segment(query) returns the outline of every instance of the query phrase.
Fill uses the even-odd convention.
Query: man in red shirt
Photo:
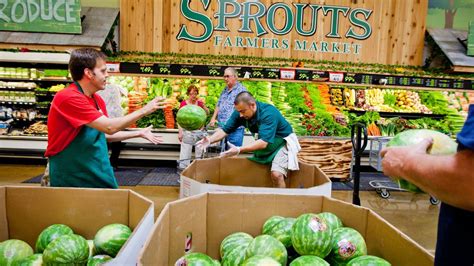
[[[122,117],[114,118],[108,118],[104,101],[96,92],[104,89],[108,75],[106,66],[105,55],[96,50],[88,48],[74,50],[71,54],[69,65],[69,70],[74,81],[71,85],[56,94],[53,100],[48,116],[48,145],[45,156],[49,158],[50,185],[56,187],[84,187],[107,188],[117,188],[118,186],[108,157],[107,142],[119,141],[135,137],[142,137],[156,144],[161,142],[161,138],[152,134],[150,127],[140,131],[122,132],[122,130],[142,117],[166,106],[165,99],[158,97],[154,99],[141,109]]]

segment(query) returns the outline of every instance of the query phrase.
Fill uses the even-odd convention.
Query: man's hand
[[[236,156],[240,154],[240,148],[234,145],[229,142],[227,142],[227,143],[230,148],[230,149],[224,152],[221,152],[220,155],[221,158],[232,157]]]
[[[210,145],[210,141],[208,137],[207,136],[203,138],[195,144],[196,148],[203,150],[206,150],[209,145]]]
[[[152,128],[152,126],[148,126],[150,127],[144,128],[144,129],[140,131],[139,135],[140,137],[150,141],[150,142],[154,144],[158,144],[162,142],[163,140],[161,136],[157,136],[153,134],[151,130]]]
[[[179,142],[182,142],[183,138],[183,133],[181,129],[180,128],[178,135]]]
[[[142,108],[143,112],[147,115],[150,114],[159,109],[163,109],[169,104],[167,100],[165,98],[158,96],[149,102]]]
[[[382,163],[383,171],[385,175],[392,177],[396,177],[405,178],[406,174],[404,170],[405,166],[405,162],[414,158],[418,154],[426,154],[429,149],[433,143],[433,139],[424,139],[416,145],[407,147],[395,147],[385,148],[381,151]]]
[[[210,128],[211,127],[215,127],[216,121],[216,119],[211,119],[209,123]]]

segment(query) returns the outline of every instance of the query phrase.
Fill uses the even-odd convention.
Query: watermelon
[[[291,266],[329,266],[330,264],[321,258],[317,256],[310,255],[306,255],[297,258],[291,263],[288,265]]]
[[[42,254],[34,254],[32,255],[27,257],[23,259],[19,260],[14,263],[15,266],[41,266],[43,263]]]
[[[222,265],[225,266],[229,266],[240,265],[246,260],[247,256],[246,257],[247,249],[248,245],[241,245],[243,246],[238,246],[233,249],[228,251],[222,259]]]
[[[269,234],[270,236],[270,232],[274,229],[272,228],[281,221],[285,219],[284,217],[280,216],[273,216],[268,219],[267,219],[262,228],[262,234]]]
[[[294,218],[283,218],[283,219],[277,222],[270,228],[264,228],[265,233],[274,237],[281,242],[284,246],[288,248],[292,245],[291,240],[291,233],[292,227],[296,219]]]
[[[185,255],[180,258],[175,262],[175,266],[213,266],[220,265],[220,263],[212,258],[205,254],[199,253],[190,253]]]
[[[74,233],[72,229],[68,226],[63,224],[53,224],[42,231],[38,237],[35,248],[37,253],[42,253],[50,242],[59,237],[63,235],[70,235]]]
[[[7,265],[5,266],[11,265],[16,262],[32,255],[33,255],[33,249],[25,242],[21,240],[11,239],[12,240],[7,240],[0,243],[0,265]]]
[[[332,229],[327,223],[325,219],[318,216],[319,215],[308,213],[310,214],[303,214],[297,218],[292,228],[292,243],[295,250],[301,255],[314,255],[323,258],[327,256],[331,250]]]
[[[45,265],[70,264],[70,265],[79,264],[86,264],[89,256],[89,247],[86,240],[81,236],[74,234],[70,235],[64,235],[57,238],[50,243],[46,248],[43,253],[43,260]]]
[[[250,235],[246,233],[242,232],[238,232],[227,236],[221,243],[220,248],[220,252],[221,258],[225,257],[226,253],[236,248],[236,247],[243,246],[247,247],[253,239],[254,238]]]
[[[190,131],[197,130],[203,127],[206,121],[207,117],[206,113],[203,108],[200,107],[196,105],[189,104],[179,109],[176,119],[178,124],[184,129]]]
[[[97,266],[101,265],[110,260],[113,258],[107,255],[97,255],[88,259],[87,266]]]
[[[261,255],[267,257],[273,258],[281,264],[286,266],[287,258],[287,251],[284,245],[274,237],[267,235],[262,235],[255,237],[250,244],[247,249],[247,258],[250,258],[256,255]]]
[[[105,254],[115,258],[121,248],[129,238],[132,232],[128,226],[121,224],[111,224],[103,227],[97,232],[94,238],[94,244],[97,254]]]
[[[332,242],[332,250],[328,258],[329,262],[333,265],[345,264],[352,259],[360,256],[367,255],[367,249],[366,244],[364,239],[360,233],[354,229],[347,227],[342,227],[333,231]]]
[[[360,256],[349,261],[347,265],[348,266],[391,266],[391,264],[387,261],[381,258],[375,256],[367,255],[363,255],[365,256]]]
[[[439,132],[433,130],[421,129],[413,129],[404,131],[398,134],[391,140],[387,143],[387,147],[406,146],[411,146],[420,143],[423,139],[428,138],[433,138],[433,144],[427,153],[434,155],[448,155],[456,153],[457,149],[457,145],[455,141],[448,136]],[[405,180],[401,179],[398,177],[391,177],[399,182],[399,187],[413,192],[422,192],[418,187]]]
[[[280,266],[283,264],[281,264],[273,258],[260,255],[256,255],[246,260],[242,265],[243,266]]]
[[[92,240],[87,240],[87,241],[89,248],[89,258],[94,256],[96,252],[96,250],[94,245],[94,241]]]
[[[322,212],[317,215],[323,218],[324,218],[333,231],[338,228],[343,227],[342,221],[341,221],[339,217],[338,218],[335,214],[328,212]]]

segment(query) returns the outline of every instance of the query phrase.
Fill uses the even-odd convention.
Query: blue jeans
[[[243,142],[244,130],[245,128],[242,127],[235,130],[235,131],[227,135],[226,140],[225,138],[226,143],[225,144],[226,150],[229,149],[227,142],[229,142],[238,147],[242,146]]]

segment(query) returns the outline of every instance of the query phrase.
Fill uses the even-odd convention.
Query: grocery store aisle
[[[373,191],[361,191],[360,195],[362,206],[370,208],[390,222],[393,225],[412,238],[422,246],[432,252],[435,247],[437,222],[439,207],[431,205],[429,201],[429,196],[402,192],[392,192],[391,198],[387,200],[380,197]],[[28,184],[20,183],[32,177],[41,174],[44,170],[44,166],[24,165],[16,165],[0,164],[0,185],[13,185],[32,186],[32,184]],[[167,202],[173,201],[179,197],[179,187],[151,186],[134,186],[132,187],[120,187],[126,189],[131,189],[152,200],[155,204],[155,216],[157,216]],[[333,197],[348,202],[352,202],[352,195],[351,191],[333,191]],[[38,184],[33,184],[33,186],[38,186]]]

